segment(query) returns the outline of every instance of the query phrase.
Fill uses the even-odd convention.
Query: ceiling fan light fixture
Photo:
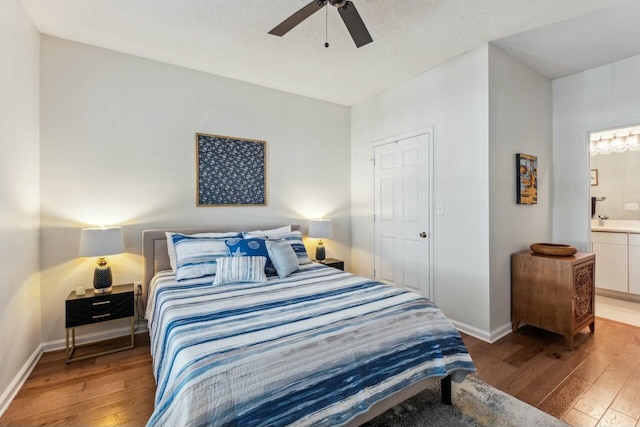
[[[272,29],[269,33],[276,36],[282,37],[299,24],[327,5],[328,3],[337,8],[338,12],[341,17],[357,48],[361,47],[372,42],[373,40],[355,6],[351,1],[345,0],[313,0]],[[328,47],[326,42],[324,47]]]

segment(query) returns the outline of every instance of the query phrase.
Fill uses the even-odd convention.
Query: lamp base
[[[112,275],[110,267],[105,263],[105,265],[99,265],[95,268],[93,282],[94,292],[97,294],[110,292],[112,289]]]
[[[324,245],[320,242],[319,242],[316,248],[316,256],[315,256],[317,261],[323,263],[326,258],[326,254]]]

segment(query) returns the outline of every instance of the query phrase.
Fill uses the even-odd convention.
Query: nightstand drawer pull
[[[92,318],[95,319],[103,318],[111,316],[110,315],[110,313],[106,313],[106,314],[97,315],[93,315]]]
[[[95,306],[109,304],[110,304],[110,300],[105,300],[107,301],[93,302],[92,305]]]

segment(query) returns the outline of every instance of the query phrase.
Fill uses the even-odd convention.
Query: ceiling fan
[[[340,15],[358,48],[363,46],[373,41],[366,27],[353,3],[346,0],[313,0],[274,28],[268,33],[277,36],[283,36],[307,18],[327,5],[328,3],[337,8]],[[325,47],[328,47],[328,43],[325,43]]]

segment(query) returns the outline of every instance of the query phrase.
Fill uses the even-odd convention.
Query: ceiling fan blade
[[[326,1],[320,1],[314,0],[302,8],[271,30],[268,34],[279,36],[283,36],[296,26],[316,12],[327,5]]]
[[[364,23],[354,5],[351,1],[347,1],[344,6],[338,8],[339,13],[343,20],[355,43],[358,48],[367,44],[373,41]]]

